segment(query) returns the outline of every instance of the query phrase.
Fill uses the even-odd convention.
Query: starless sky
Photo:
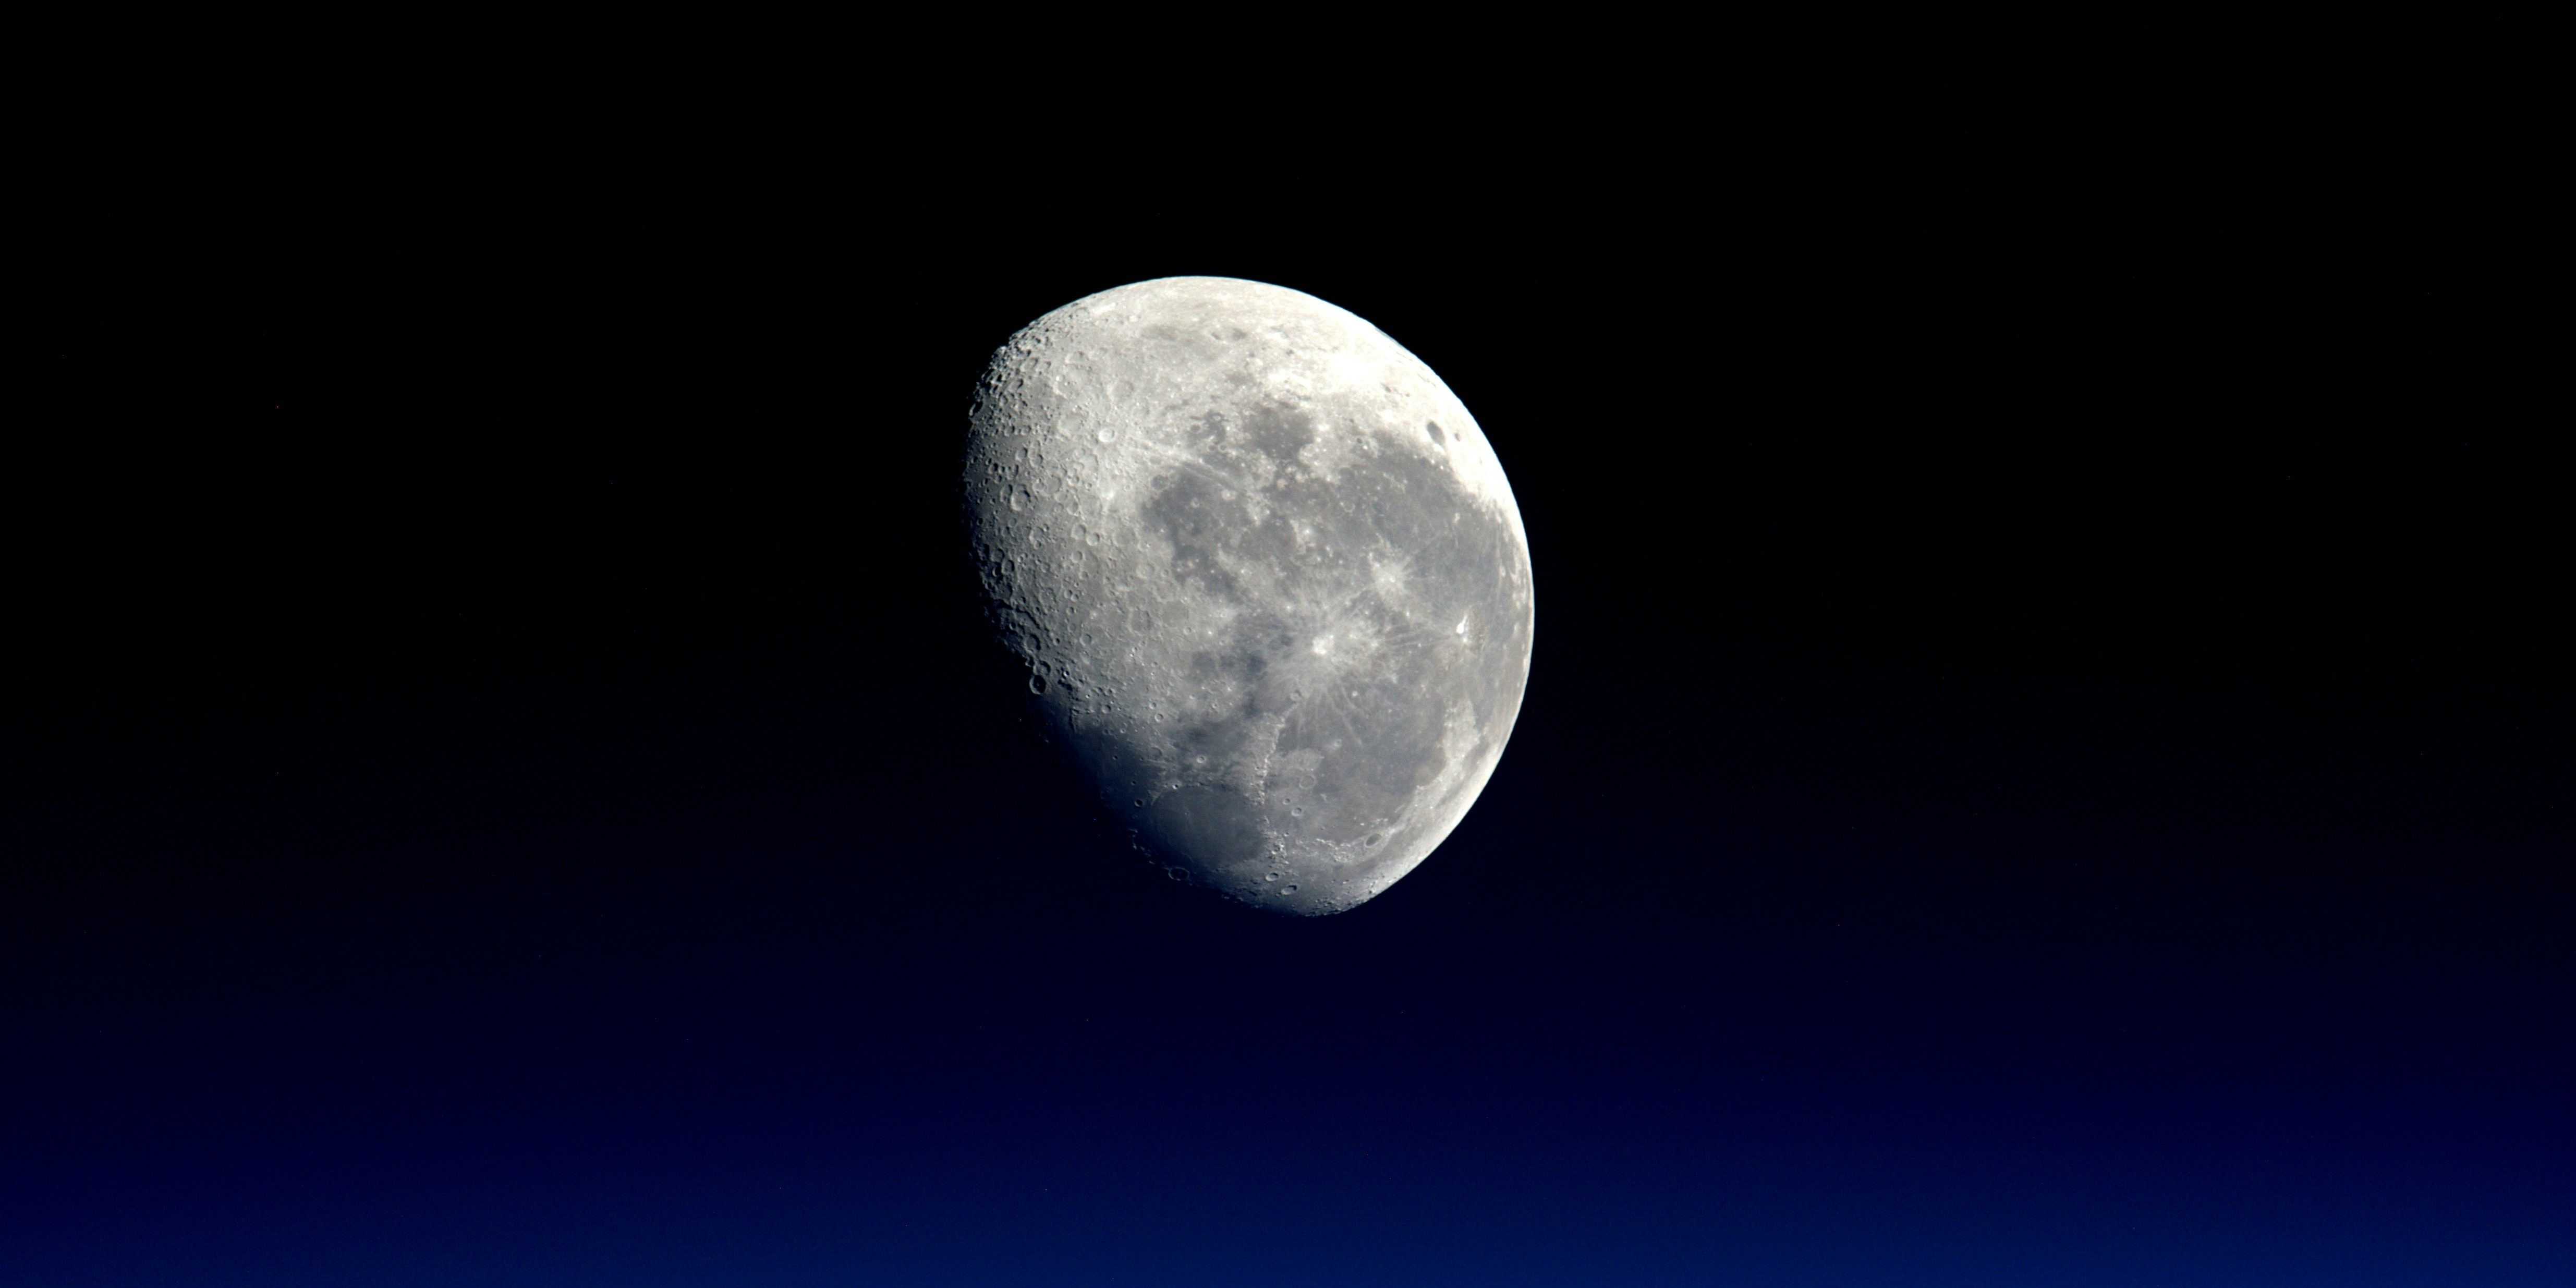
[[[609,166],[495,201],[364,201],[169,245],[109,220],[87,285],[49,306],[12,432],[8,660],[0,696],[0,1281],[72,1283],[2559,1283],[2576,1266],[2571,721],[2562,476],[2517,383],[2542,356],[2511,274],[2258,167],[2148,184],[2114,174],[2047,183],[1896,150],[1843,174],[1777,160],[1704,191],[1480,173],[1409,211],[1215,218],[1235,197],[1147,197],[1045,238],[922,227],[852,239],[854,196],[745,161],[727,199],[647,200],[662,170]],[[1137,861],[1046,744],[974,605],[955,488],[967,388],[995,344],[1084,293],[1172,273],[1270,280],[1353,309],[1423,358],[1474,411],[1512,479],[1534,551],[1537,647],[1520,725],[1483,800],[1422,868],[1366,907],[1317,922],[1262,918],[1175,885]]]

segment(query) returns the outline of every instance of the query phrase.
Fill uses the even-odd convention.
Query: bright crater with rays
[[[1339,912],[1366,901],[1408,873],[1451,833],[1491,776],[1517,716],[1531,653],[1533,613],[1527,534],[1499,460],[1463,404],[1421,361],[1356,315],[1294,290],[1231,278],[1174,278],[1136,283],[1078,300],[1030,324],[993,355],[971,410],[964,483],[975,552],[988,607],[1048,721],[1144,848],[1173,873],[1257,906],[1307,915]]]

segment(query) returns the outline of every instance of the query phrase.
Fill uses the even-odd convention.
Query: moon
[[[1172,875],[1261,908],[1311,916],[1345,911],[1379,894],[1420,864],[1454,829],[1491,777],[1519,712],[1531,655],[1534,604],[1526,528],[1499,460],[1473,416],[1422,361],[1355,314],[1295,290],[1246,280],[1189,276],[1138,282],[1076,300],[1024,327],[995,353],[975,388],[964,470],[967,524],[989,616],[1019,661],[1050,732],[1070,750],[1138,844]]]

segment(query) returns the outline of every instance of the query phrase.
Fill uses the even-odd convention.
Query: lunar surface
[[[1230,278],[1174,278],[1135,283],[1081,299],[1032,322],[993,355],[972,403],[965,477],[969,525],[988,607],[1048,721],[1146,850],[1172,873],[1257,906],[1306,915],[1345,911],[1383,891],[1418,865],[1456,826],[1490,778],[1518,715],[1532,648],[1533,598],[1526,532],[1502,467],[1474,418],[1424,363],[1358,316],[1295,290]]]

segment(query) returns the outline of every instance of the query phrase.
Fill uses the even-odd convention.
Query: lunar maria
[[[1257,907],[1310,915],[1349,910],[1401,880],[1452,832],[1491,776],[1517,717],[1532,651],[1533,599],[1526,530],[1499,461],[1472,415],[1424,363],[1359,317],[1293,289],[1228,278],[1172,278],[1136,283],[1077,300],[1029,324],[993,355],[971,405],[964,477],[969,531],[988,609],[1055,735],[1146,849],[1175,874]]]

